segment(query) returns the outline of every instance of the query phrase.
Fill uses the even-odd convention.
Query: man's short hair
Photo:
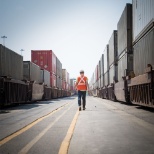
[[[80,73],[84,73],[84,70],[80,70]]]

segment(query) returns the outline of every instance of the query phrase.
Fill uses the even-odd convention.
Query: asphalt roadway
[[[72,154],[154,154],[154,110],[134,105],[129,105],[121,103],[88,96],[87,101],[86,110],[78,112],[77,97],[70,97],[61,99],[57,99],[49,101],[43,101],[30,104],[24,104],[17,106],[0,110],[0,154],[67,154],[65,153]]]

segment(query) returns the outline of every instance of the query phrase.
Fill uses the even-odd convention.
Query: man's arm
[[[86,81],[87,90],[89,90],[88,77]]]

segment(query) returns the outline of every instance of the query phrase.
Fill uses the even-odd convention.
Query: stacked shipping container
[[[112,83],[117,82],[117,74],[118,76],[117,72],[117,68],[118,70],[117,65],[117,32],[118,31],[114,30],[112,35],[109,41],[109,84],[114,84]]]
[[[118,69],[118,81],[115,85],[115,93],[117,100],[122,101],[129,101],[128,98],[127,81],[125,80],[126,76],[129,76],[133,69],[133,65],[132,44],[132,4],[126,4],[126,6],[122,14],[117,26],[118,32]]]
[[[50,87],[50,72],[46,70],[42,69],[41,70],[41,82],[45,84],[46,86]]]
[[[114,93],[114,83],[117,82],[118,75],[117,72],[118,74],[117,58],[117,32],[118,31],[114,30],[112,35],[109,41],[109,80],[108,93],[108,97],[110,100],[114,100],[115,101],[116,99]]]
[[[12,79],[22,80],[23,78],[23,57],[15,52],[11,50],[0,44],[0,76],[4,76],[14,78]]]
[[[56,98],[57,96],[60,97],[63,95],[62,89],[64,89],[66,91],[70,90],[69,75],[70,74],[66,71],[62,70],[62,64],[58,58],[54,53],[52,50],[32,50],[31,53],[32,54],[31,57],[33,62],[41,67],[41,68],[46,70],[50,72],[50,85],[52,88],[54,92],[53,93],[53,97]]]
[[[24,61],[23,64],[23,79],[29,81],[33,81],[37,83],[41,83],[41,70],[39,66],[29,61]]]
[[[66,90],[70,90],[70,83],[69,74],[66,69],[62,69],[62,75],[63,89]]]
[[[147,64],[153,64],[154,58],[154,17],[154,0],[140,1],[133,0],[133,39],[134,57],[134,70],[135,76],[139,75],[144,74],[144,69],[142,69],[147,67]],[[146,55],[145,53],[146,50]],[[143,63],[140,63],[141,62]]]
[[[104,86],[108,86],[109,82],[109,45],[107,45],[104,51]]]
[[[41,69],[44,69],[50,72],[50,83],[51,87],[57,87],[56,84],[56,77],[57,79],[56,74],[57,73],[56,70],[57,72],[56,65],[56,56],[53,52],[52,50],[32,50],[31,53],[31,61],[37,65],[41,67]]]
[[[100,71],[100,77],[101,81],[100,82],[100,86],[101,88],[104,87],[104,55],[103,53],[100,59],[100,69],[101,73]]]
[[[108,98],[108,94],[107,87],[109,84],[109,45],[106,45],[106,47],[104,51],[104,76],[103,74],[104,78],[104,85],[102,91],[102,98]]]
[[[99,66],[98,73],[99,81],[98,87],[102,89],[102,94],[103,98],[107,98],[114,100],[116,94],[117,100],[127,102],[133,102],[132,103],[150,107],[154,107],[154,46],[154,4],[154,0],[133,0],[133,17],[132,14],[132,4],[127,4],[122,14],[117,26],[118,31],[114,31],[109,41],[109,54],[105,49],[104,54],[104,62],[101,64],[104,64],[103,77],[101,76],[102,67],[100,70],[101,63],[101,59],[98,65]],[[95,73],[92,77],[90,83],[89,82],[90,88],[90,92],[94,97],[96,93],[92,93],[96,89],[95,82]],[[108,91],[106,91],[106,86],[108,86]],[[132,16],[133,18],[133,28],[132,25]],[[100,82],[101,79],[103,79],[103,82]]]
[[[76,94],[76,86],[75,88],[76,79],[70,79],[70,87],[71,95],[72,95]]]
[[[56,83],[58,84],[56,84],[59,89],[62,89],[62,64],[58,58],[56,56],[56,69],[57,75],[56,73],[57,78],[56,82],[57,81]]]
[[[129,75],[129,72],[133,70],[132,63],[133,65],[132,52],[132,4],[127,4],[118,23],[117,27],[118,31],[118,81],[123,81],[122,77]]]
[[[152,0],[141,1],[133,0],[133,50],[134,48],[133,53],[134,63],[133,68],[135,77],[131,79],[129,85],[128,83],[130,94],[130,100],[135,104],[140,104],[145,106],[149,106],[153,107],[154,105],[154,77],[153,79],[154,73],[154,69],[153,71],[154,65],[154,1]]]

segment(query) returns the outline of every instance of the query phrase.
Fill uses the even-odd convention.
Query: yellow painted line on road
[[[32,140],[17,154],[24,154],[28,153],[29,150],[38,142],[49,129],[63,116],[64,116],[64,113],[65,115],[67,111],[71,109],[71,107],[75,104],[72,105],[65,111],[59,116],[49,125],[47,126],[49,127],[47,127],[41,132]]]
[[[65,137],[63,141],[59,150],[59,154],[67,154],[68,152],[69,147],[72,136],[74,131],[77,120],[79,115],[79,111],[77,111],[71,124]]]
[[[41,117],[37,119],[31,123],[21,129],[14,133],[1,140],[0,141],[0,146],[4,145],[6,143],[14,138],[28,130],[38,123],[45,119],[46,118],[52,115],[63,108],[69,104],[70,103],[67,103],[63,105],[56,109]]]

